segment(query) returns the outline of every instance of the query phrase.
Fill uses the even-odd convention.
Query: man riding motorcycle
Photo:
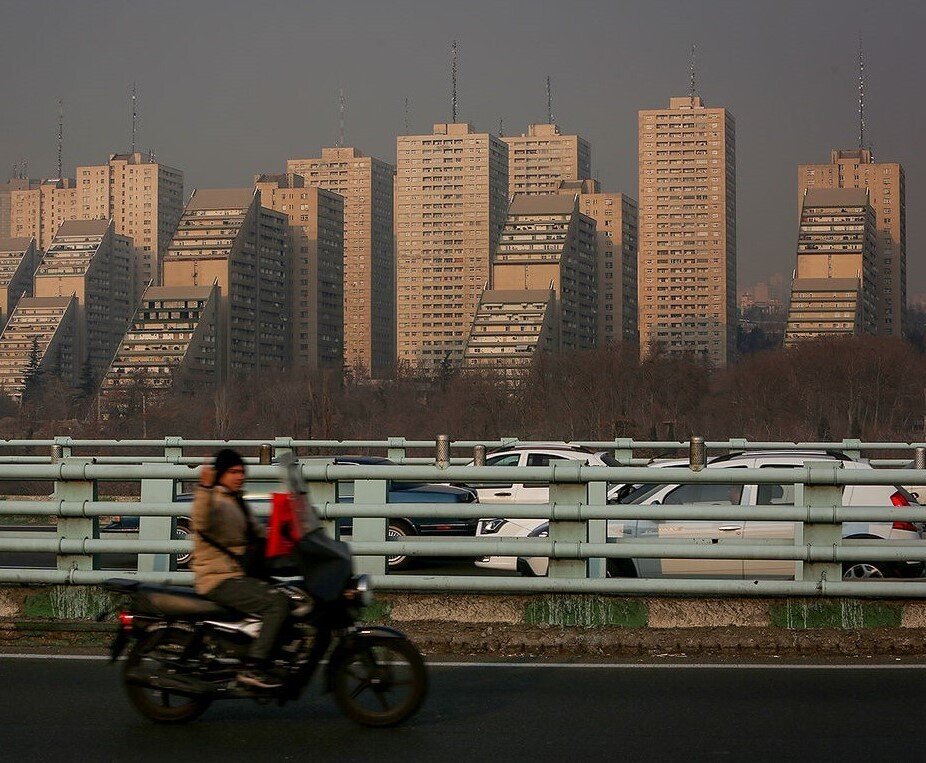
[[[270,660],[280,632],[289,614],[289,600],[285,593],[250,575],[245,568],[249,557],[262,553],[264,530],[256,521],[243,497],[246,468],[243,458],[235,450],[223,449],[216,454],[213,466],[203,465],[192,508],[192,522],[194,545],[191,566],[195,579],[195,591],[215,602],[261,619],[260,635],[251,644],[246,663],[236,677],[239,683],[261,689],[272,689],[280,686],[280,681],[268,671]]]

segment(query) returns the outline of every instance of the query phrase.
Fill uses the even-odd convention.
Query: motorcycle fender
[[[333,671],[339,662],[342,654],[355,648],[355,643],[374,638],[387,638],[406,639],[406,635],[395,629],[384,626],[371,625],[358,627],[349,632],[335,647],[328,660],[324,690],[327,693],[331,691],[333,686]]]

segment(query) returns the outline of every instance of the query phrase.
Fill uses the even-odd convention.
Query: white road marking
[[[818,664],[786,663],[615,663],[479,662],[453,661],[434,661],[427,663],[429,667],[452,668],[497,668],[610,670],[685,669],[716,670],[873,670],[926,670],[926,663]],[[27,653],[0,653],[0,660],[61,660],[84,661],[109,661],[109,657],[104,655],[52,654]]]

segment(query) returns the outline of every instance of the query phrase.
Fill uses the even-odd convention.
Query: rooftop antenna
[[[498,131],[499,137],[504,137],[504,128],[503,117],[499,116],[499,124]]]
[[[339,147],[343,147],[344,142],[345,122],[346,100],[344,93],[343,88],[339,88],[339,135],[337,145]]]
[[[63,106],[63,102],[60,98],[58,101],[58,122],[57,145],[57,175],[58,179],[62,179],[63,173],[62,167],[63,165],[63,123],[64,117]]]
[[[693,109],[694,105],[696,94],[696,45],[692,43],[690,51],[690,101]]]
[[[409,114],[409,99],[406,95],[404,105],[404,135],[410,135]]]
[[[136,150],[137,122],[137,95],[136,84],[133,80],[132,89],[132,128],[131,153],[134,154]]]
[[[860,150],[865,149],[865,129],[864,106],[865,85],[864,70],[864,60],[863,39],[860,31],[858,42],[858,66],[859,70],[858,89],[859,141],[858,145]]]
[[[553,101],[552,94],[551,77],[548,75],[546,79],[547,114],[547,118],[548,124],[554,124]]]
[[[452,105],[452,123],[457,123],[457,108],[458,104],[457,99],[457,40],[453,39],[451,49],[451,85],[452,91],[451,95]]]

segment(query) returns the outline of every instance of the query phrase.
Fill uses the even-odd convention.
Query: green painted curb
[[[646,603],[638,600],[617,600],[591,596],[572,597],[554,596],[546,596],[525,604],[523,622],[529,625],[550,625],[588,627],[612,626],[638,628],[646,626],[648,621],[648,607]]]
[[[769,610],[771,625],[775,627],[790,629],[823,628],[851,629],[879,627],[901,628],[903,607],[881,603],[850,601],[824,602],[810,602],[790,601],[782,605],[772,605]]]

